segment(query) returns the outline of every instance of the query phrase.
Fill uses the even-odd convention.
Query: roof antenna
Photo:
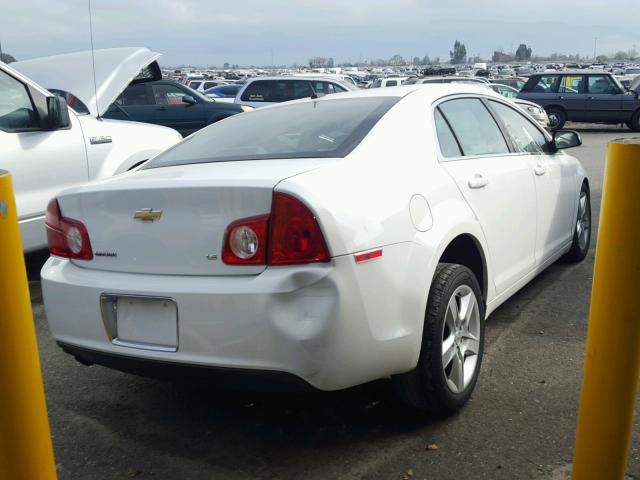
[[[90,35],[91,46],[92,66],[93,71],[94,93],[94,99],[96,107],[96,116],[98,120],[101,120],[99,107],[98,104],[97,86],[96,77],[95,63],[94,48],[93,38],[92,21],[91,0],[88,0],[89,19]]]

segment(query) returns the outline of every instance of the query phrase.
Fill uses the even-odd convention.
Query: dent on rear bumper
[[[102,352],[136,358],[207,366],[278,371],[294,374],[318,389],[331,390],[344,388],[408,370],[414,366],[419,351],[423,305],[403,283],[415,244],[406,243],[385,247],[385,260],[356,265],[351,255],[334,258],[331,263],[289,267],[268,268],[261,275],[234,277],[207,277],[129,274],[91,270],[79,267],[64,259],[51,257],[42,269],[42,286],[47,315],[52,333],[58,341]],[[177,302],[179,315],[179,343],[177,353],[158,352],[114,345],[109,340],[104,328],[98,300],[103,292],[171,297]]]

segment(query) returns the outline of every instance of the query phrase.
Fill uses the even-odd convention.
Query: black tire
[[[636,132],[640,132],[640,110],[639,109],[633,116],[631,121],[627,123],[627,126],[632,130]]]
[[[549,118],[549,126],[550,130],[554,131],[563,128],[567,118],[566,114],[563,109],[556,107],[551,107],[546,109],[547,114]]]
[[[574,231],[572,244],[570,249],[562,258],[562,260],[572,263],[577,263],[583,260],[586,256],[590,247],[591,233],[591,213],[590,192],[587,184],[583,183],[580,193],[577,217],[574,226]],[[580,239],[580,234],[579,223],[582,219],[581,229],[588,228],[586,237],[586,241]],[[586,208],[586,212],[584,216],[580,205],[581,200],[583,195],[585,195]],[[585,225],[585,221],[588,223]]]
[[[437,268],[430,289],[425,318],[421,350],[417,367],[412,371],[394,377],[394,386],[400,399],[411,407],[440,414],[449,414],[458,411],[469,399],[476,384],[482,361],[484,342],[484,323],[485,307],[478,281],[470,269],[459,264],[441,263]],[[469,287],[475,294],[479,317],[479,335],[477,356],[474,373],[466,387],[460,393],[454,393],[448,385],[443,360],[443,334],[446,330],[445,319],[449,302],[454,294],[462,286]]]

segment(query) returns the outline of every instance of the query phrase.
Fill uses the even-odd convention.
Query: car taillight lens
[[[86,260],[91,260],[93,255],[88,233],[86,227],[80,222],[73,219],[62,217],[57,199],[53,198],[49,203],[47,207],[45,222],[49,249],[51,254],[64,257]]]
[[[241,265],[288,265],[330,261],[330,256],[322,232],[316,219],[309,209],[299,200],[291,196],[277,192],[273,194],[271,213],[239,220],[230,224],[225,231],[222,253],[223,263]]]
[[[266,264],[267,232],[268,228],[269,214],[239,220],[232,223],[228,226],[225,232],[222,255],[223,262],[229,264],[262,265]]]
[[[319,262],[329,262],[330,256],[322,232],[316,219],[309,209],[300,200],[285,194],[276,192],[273,194],[270,227],[268,264],[273,265],[286,265]]]

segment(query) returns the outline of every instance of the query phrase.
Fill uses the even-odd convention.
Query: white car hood
[[[95,89],[92,63],[92,56],[91,51],[84,51],[39,58],[11,63],[13,68],[46,88],[53,88],[63,90],[74,95],[82,101],[94,116],[102,116],[118,96],[141,71],[159,58],[161,54],[142,47],[124,47],[122,48],[99,49],[94,51],[95,59]]]

